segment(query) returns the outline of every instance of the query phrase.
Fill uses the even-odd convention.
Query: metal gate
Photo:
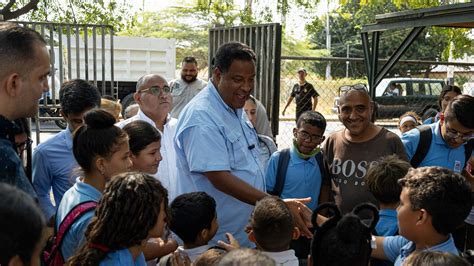
[[[247,26],[242,26],[226,28],[213,28],[209,30],[209,66],[212,66],[211,62],[219,46],[230,41],[238,41],[246,44],[254,50],[257,56],[256,69],[255,87],[253,95],[263,103],[269,116],[271,123],[272,131],[274,135],[278,134],[279,105],[280,89],[280,70],[281,48],[281,25],[276,22],[271,24],[266,24]],[[213,72],[210,69],[209,78]]]
[[[114,70],[113,41],[114,31],[112,27],[108,25],[80,24],[51,23],[45,22],[34,22],[16,21],[18,24],[36,31],[45,39],[50,54],[51,72],[49,79],[50,90],[43,97],[40,101],[40,110],[36,119],[36,143],[40,142],[40,132],[57,131],[57,129],[49,130],[41,129],[39,121],[54,120],[58,126],[65,126],[64,121],[59,115],[59,89],[65,80],[76,79],[80,78],[89,81],[99,88],[102,95],[111,95],[117,98],[117,92],[114,88]]]

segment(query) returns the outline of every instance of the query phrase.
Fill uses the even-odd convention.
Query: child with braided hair
[[[168,200],[167,192],[160,182],[149,175],[137,172],[120,174],[107,184],[102,198],[97,207],[96,213],[86,231],[86,242],[77,254],[68,261],[67,265],[146,265],[145,258],[143,252],[148,238],[162,236],[166,223]]]

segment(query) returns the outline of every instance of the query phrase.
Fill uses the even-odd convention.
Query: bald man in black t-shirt
[[[299,82],[293,86],[291,94],[283,111],[282,114],[284,117],[287,107],[290,105],[294,98],[296,98],[296,121],[302,113],[309,110],[316,110],[318,99],[319,94],[314,88],[314,86],[306,81],[307,72],[304,68],[298,69]]]

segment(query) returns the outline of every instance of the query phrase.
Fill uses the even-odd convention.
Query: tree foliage
[[[18,17],[9,17],[9,19],[32,21],[45,21],[63,23],[96,24],[104,24],[113,26],[116,31],[124,29],[132,25],[134,21],[131,12],[131,6],[125,2],[120,2],[116,0],[107,1],[101,0],[15,0],[11,0],[7,4],[0,3],[0,12],[5,12],[9,8],[19,8],[31,6],[31,2],[36,1],[36,5],[25,13]],[[15,3],[10,5],[11,1]]]

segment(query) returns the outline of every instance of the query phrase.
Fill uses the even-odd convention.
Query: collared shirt
[[[73,186],[77,174],[72,173],[78,165],[74,157],[72,149],[72,135],[68,127],[67,128],[36,147],[33,154],[32,169],[33,185],[38,195],[40,206],[46,217],[48,219],[56,213],[56,209],[66,191]],[[52,189],[55,204],[51,203],[50,192]]]
[[[145,259],[144,254],[140,253],[138,257],[134,260],[132,255],[129,250],[130,249],[124,248],[126,249],[116,250],[118,251],[109,252],[104,259],[100,262],[99,266],[115,266],[119,265],[124,266],[143,266],[147,265]]]
[[[189,83],[180,78],[176,80],[169,82],[172,89],[173,105],[171,112],[171,116],[174,118],[178,118],[181,111],[201,90],[207,86],[207,82],[201,79],[197,79],[193,82]]]
[[[461,173],[465,165],[465,149],[463,144],[457,148],[451,148],[444,140],[441,135],[440,122],[438,122],[428,125],[431,127],[432,135],[432,140],[428,152],[422,161],[419,166],[438,166],[447,168],[453,170],[454,172]],[[410,130],[402,135],[401,139],[405,147],[405,148],[410,161],[415,153],[420,140],[420,130]]]
[[[259,149],[249,147],[258,147],[257,134],[250,123],[242,118],[242,109],[232,109],[223,101],[213,83],[209,82],[208,87],[202,90],[182,111],[176,130],[175,144],[177,156],[178,176],[178,194],[197,191],[205,191],[216,200],[216,208],[219,227],[217,234],[209,244],[215,245],[218,240],[226,240],[225,233],[229,232],[233,234],[242,246],[252,246],[244,230],[254,207],[218,190],[213,185],[203,173],[213,171],[226,171],[259,190],[264,190],[264,170],[259,157]]]
[[[416,247],[414,242],[410,241],[405,238],[401,236],[390,236],[384,238],[383,243],[384,252],[387,258],[397,266],[401,266],[408,256],[415,251]],[[450,234],[448,240],[437,245],[424,249],[430,251],[438,251],[451,253],[455,255],[459,255],[459,252],[456,247],[453,239]]]
[[[394,209],[382,209],[380,210],[379,211],[379,220],[375,228],[376,231],[378,236],[393,236],[398,233],[398,228],[397,211]]]
[[[290,148],[290,158],[286,174],[285,183],[281,194],[281,198],[300,198],[311,197],[311,202],[306,204],[312,211],[318,204],[318,200],[321,188],[322,178],[319,166],[314,156],[309,158],[308,160],[301,159],[295,152],[294,147]],[[266,185],[267,191],[273,191],[276,181],[277,170],[281,152],[276,152],[269,159],[266,177]]]
[[[159,165],[157,173],[154,175],[162,184],[168,191],[168,195],[170,202],[177,196],[176,191],[176,180],[177,176],[176,159],[176,154],[174,144],[174,139],[176,128],[177,120],[173,118],[172,118],[169,113],[165,121],[163,133],[157,128],[161,135],[161,145],[160,152],[162,156],[162,160]],[[126,120],[120,122],[115,125],[121,128],[133,121],[140,120],[144,121],[156,128],[155,122],[140,110],[136,115]]]
[[[36,199],[37,196],[24,170],[22,162],[14,146],[14,123],[4,117],[0,115],[0,182],[6,183],[16,187],[22,190]]]
[[[275,260],[276,264],[274,265],[279,266],[298,266],[299,264],[298,259],[295,254],[295,251],[290,249],[285,251],[279,252],[272,252],[262,251],[262,253],[267,255],[271,258]]]
[[[188,249],[186,249],[182,246],[180,246],[176,249],[180,252],[187,255],[191,261],[193,263],[197,258],[199,256],[203,253],[210,249],[212,247],[209,245],[202,245],[204,246],[199,246],[194,248]]]
[[[57,231],[60,224],[67,215],[74,207],[83,202],[90,201],[100,202],[99,201],[102,195],[102,193],[94,187],[83,182],[82,178],[78,177],[75,184],[65,193],[58,207],[55,225]],[[85,240],[85,231],[91,219],[94,215],[94,211],[92,210],[80,216],[71,226],[70,229],[64,236],[61,248],[61,251],[65,261],[70,257],[75,254],[77,250],[81,247]]]

